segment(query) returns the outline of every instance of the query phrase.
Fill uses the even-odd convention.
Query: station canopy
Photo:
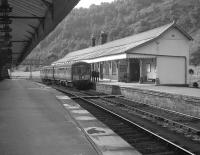
[[[93,63],[102,61],[106,61],[122,59],[131,58],[148,58],[150,57],[146,55],[130,54],[129,51],[131,51],[138,47],[142,46],[151,41],[157,38],[167,31],[170,28],[175,26],[174,22],[145,32],[144,32],[127,37],[113,41],[109,42],[105,44],[92,47],[77,51],[72,52],[68,54],[63,58],[57,61],[52,63],[52,65],[58,65],[68,63],[72,61],[84,61],[89,63]]]
[[[75,6],[80,0],[0,0],[0,56],[1,66],[3,61],[5,61],[5,55],[9,55],[9,57],[14,65],[20,64],[24,59],[38,43],[52,31],[56,26]],[[10,59],[6,59],[7,61]]]
[[[172,28],[176,28],[179,31],[187,38],[192,41],[192,37],[189,35],[181,28],[174,22],[173,22],[160,27],[159,27],[140,33],[120,39],[106,43],[105,44],[76,51],[68,53],[65,57],[59,60],[52,63],[52,65],[62,65],[68,63],[72,61],[76,62],[79,61],[84,61],[90,63],[92,63],[104,61],[116,60],[130,58],[142,59],[143,58],[154,58],[157,56],[153,55],[149,55],[145,53],[134,53],[135,49],[143,46],[157,39],[161,36],[166,32]]]

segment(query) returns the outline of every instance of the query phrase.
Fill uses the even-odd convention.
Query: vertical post
[[[30,61],[30,81],[32,78],[32,63]]]
[[[143,63],[141,58],[140,61],[140,75],[139,82],[140,84],[143,83]]]
[[[127,60],[128,64],[127,69],[126,82],[130,82],[130,59],[128,58]]]
[[[157,57],[155,58],[156,62],[156,75],[155,84],[157,85],[161,84],[160,83],[158,72],[158,64]]]
[[[116,67],[117,71],[117,79],[119,83],[121,81],[120,76],[120,68],[119,70],[120,66],[120,60],[116,60],[116,65],[117,69]]]

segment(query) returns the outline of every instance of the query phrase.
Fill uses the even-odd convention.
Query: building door
[[[157,57],[157,64],[158,68],[157,72],[160,84],[178,84],[182,85],[183,84],[187,84],[187,81],[186,60],[184,57],[166,57],[162,56],[164,57]]]
[[[103,79],[103,64],[100,63],[100,79]]]
[[[138,82],[140,77],[140,66],[138,62],[136,63],[132,63],[131,61],[130,66],[130,74],[129,79],[130,77],[130,82]]]

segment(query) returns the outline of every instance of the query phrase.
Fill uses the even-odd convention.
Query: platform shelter
[[[162,84],[183,85],[188,83],[188,72],[189,58],[190,42],[193,38],[185,32],[180,26],[179,27],[175,22],[144,32],[120,39],[85,49],[77,51],[72,52],[68,54],[63,58],[53,63],[52,65],[68,63],[72,61],[85,61],[91,64],[92,70],[98,71],[100,74],[100,79],[106,79],[114,81],[125,82],[130,82],[151,83]]]

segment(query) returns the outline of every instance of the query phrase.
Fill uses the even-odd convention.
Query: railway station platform
[[[198,88],[181,87],[169,86],[157,86],[154,84],[150,84],[128,83],[120,82],[106,81],[101,81],[96,84],[96,90],[100,92],[103,92],[109,94],[113,94],[124,95],[125,97],[140,103],[144,103],[152,106],[156,106],[162,108],[179,112],[183,113],[187,115],[191,115],[200,118],[200,89]]]
[[[87,111],[83,109],[66,95],[54,89],[32,81],[20,79],[16,80],[5,80],[0,82],[0,154],[19,155],[122,155],[140,155],[140,153],[103,124],[95,118]]]

